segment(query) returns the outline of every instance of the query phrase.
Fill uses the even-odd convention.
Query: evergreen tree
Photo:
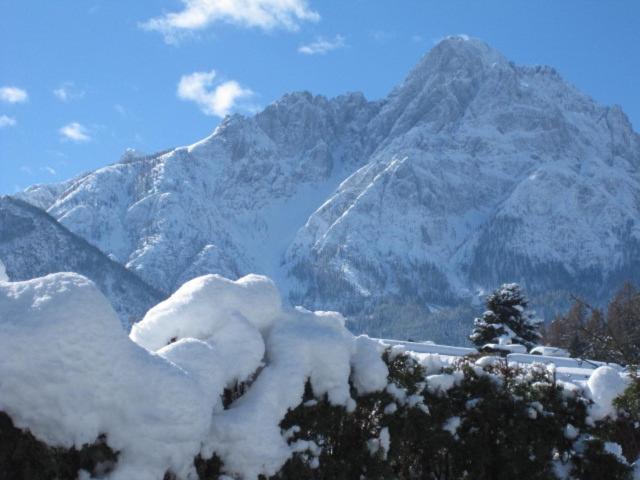
[[[474,329],[470,337],[471,341],[476,345],[480,347],[490,343],[501,344],[520,344],[526,346],[528,350],[537,345],[541,337],[541,321],[534,316],[534,312],[528,309],[528,302],[519,284],[512,283],[504,284],[486,298],[486,310],[481,317],[474,319]]]

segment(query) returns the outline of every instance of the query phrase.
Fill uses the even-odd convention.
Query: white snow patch
[[[344,319],[338,314],[326,312],[311,312],[301,309],[284,312],[267,337],[268,362],[247,392],[226,410],[214,416],[209,440],[206,446],[209,454],[214,452],[220,456],[227,472],[245,478],[255,478],[261,474],[269,476],[276,473],[294,451],[282,435],[279,424],[289,409],[294,408],[302,402],[305,384],[308,378],[315,396],[320,398],[326,394],[330,404],[354,408],[355,404],[350,396],[348,380],[351,373],[351,360],[354,348],[354,337],[344,328]]]
[[[281,312],[281,299],[275,284],[267,277],[250,274],[236,281],[230,280],[219,275],[206,275],[187,282],[168,299],[154,307],[147,313],[142,321],[134,325],[130,335],[132,340],[150,350],[155,351],[170,343],[171,339],[192,338],[206,339],[215,334],[227,321],[230,316],[239,314],[249,321],[251,325],[261,330],[267,329]]]
[[[193,460],[207,432],[214,398],[202,389],[209,380],[192,378],[186,371],[138,346],[127,338],[112,307],[91,281],[77,274],[59,273],[26,282],[0,283],[0,409],[8,414],[19,428],[27,428],[39,439],[50,445],[69,447],[94,442],[100,434],[106,434],[108,444],[120,453],[116,469],[109,477],[113,480],[157,480],[169,468],[181,476],[191,472]]]
[[[397,411],[398,407],[396,403],[395,402],[389,403],[391,404],[386,405],[383,411],[385,415],[391,415],[395,413]]]
[[[567,424],[565,427],[564,432],[564,436],[569,440],[574,440],[578,437],[579,433],[579,430],[571,424]]]
[[[381,430],[378,438],[371,439],[367,442],[367,446],[369,451],[372,456],[377,454],[380,450],[382,453],[382,457],[385,461],[390,447],[391,440],[389,431],[387,426],[381,429]]]
[[[312,442],[297,441],[290,445],[279,426],[287,411],[301,404],[307,380],[315,397],[354,411],[356,404],[350,394],[350,377],[361,394],[385,388],[388,371],[380,356],[384,346],[366,337],[355,338],[344,326],[344,318],[336,312],[310,312],[301,308],[283,310],[279,294],[269,279],[251,274],[235,282],[212,274],[189,281],[168,299],[149,311],[127,338],[110,306],[90,280],[75,274],[57,274],[26,282],[0,283],[0,399],[0,410],[7,412],[19,428],[27,428],[47,444],[71,447],[93,442],[101,434],[106,434],[109,446],[121,452],[112,480],[161,478],[168,468],[183,478],[193,473],[193,458],[199,453],[220,455],[228,474],[249,478],[276,473],[293,453],[302,452],[313,466],[319,465],[320,448]],[[256,374],[246,393],[224,411],[220,397],[225,386],[247,379]],[[381,448],[388,448],[388,438],[381,432]]]
[[[504,358],[497,356],[483,356],[476,361],[474,365],[485,368],[486,367],[498,366],[504,362]]]
[[[427,386],[428,390],[432,393],[445,393],[449,390],[454,387],[459,380],[460,379],[452,374],[444,373],[443,374],[429,375],[427,378]]]
[[[593,371],[587,383],[588,390],[591,398],[595,404],[590,406],[590,415],[594,420],[598,420],[608,417],[616,418],[616,410],[612,403],[614,399],[623,393],[626,388],[628,380],[621,375],[616,369],[608,366],[601,366]]]
[[[452,436],[456,436],[458,428],[460,427],[461,423],[461,418],[458,416],[454,416],[450,418],[443,424],[442,429],[449,432]]]
[[[613,442],[604,442],[604,450],[608,453],[616,457],[620,462],[624,464],[628,464],[626,457],[623,454],[622,446],[620,444]]]
[[[352,381],[359,395],[361,395],[383,390],[387,386],[388,368],[382,359],[381,355],[385,348],[383,344],[366,336],[360,336],[355,339],[356,349],[352,360],[353,366]]]

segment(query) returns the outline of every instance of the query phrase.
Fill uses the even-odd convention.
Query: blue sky
[[[210,133],[226,112],[249,113],[296,89],[331,96],[359,89],[371,100],[383,97],[439,38],[454,34],[465,34],[483,39],[518,64],[546,64],[554,66],[565,78],[603,104],[620,104],[638,131],[640,127],[640,53],[640,1],[539,0],[535,1],[457,0],[225,0],[0,0],[0,193],[10,193],[34,183],[55,182],[118,160],[128,146],[148,153],[194,142]]]

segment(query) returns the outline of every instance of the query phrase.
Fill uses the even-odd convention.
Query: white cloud
[[[163,34],[167,43],[174,43],[185,33],[204,29],[217,22],[223,22],[245,27],[255,27],[267,30],[281,28],[297,30],[301,21],[317,21],[321,18],[318,13],[309,8],[307,0],[181,0],[185,7],[181,11],[168,13],[142,23],[141,27],[146,30],[157,31]]]
[[[49,166],[44,166],[43,168],[42,166],[42,171],[43,171],[53,176],[56,176],[57,174],[56,170],[53,168]]]
[[[214,85],[214,81],[216,74],[214,70],[207,72],[195,72],[191,74],[182,76],[179,82],[177,92],[178,97],[184,100],[194,101],[205,114],[222,117],[228,114],[234,107],[238,100],[251,96],[253,92],[240,86],[237,81],[227,81]]]
[[[0,128],[10,127],[15,126],[17,122],[16,121],[15,119],[6,115],[0,115]]]
[[[28,96],[27,92],[23,89],[16,87],[10,86],[0,87],[0,100],[9,103],[21,103],[27,101]]]
[[[83,98],[85,94],[85,92],[76,88],[72,82],[66,82],[58,88],[54,89],[53,92],[54,96],[61,101],[65,102],[73,100],[77,100]]]
[[[59,129],[59,132],[63,139],[64,140],[70,140],[76,142],[87,142],[91,140],[87,130],[84,126],[77,122],[72,122],[64,126]]]
[[[346,46],[345,39],[342,35],[336,35],[333,40],[329,40],[319,37],[313,42],[305,45],[301,45],[298,49],[298,52],[308,55],[325,54],[330,51],[342,48]]]

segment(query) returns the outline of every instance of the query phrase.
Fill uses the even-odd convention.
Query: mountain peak
[[[464,69],[464,70],[482,67],[493,67],[497,65],[508,65],[509,62],[500,52],[481,40],[463,35],[461,36],[450,36],[443,39],[436,44],[418,63],[409,76],[416,74],[417,72],[426,71],[431,72],[435,71],[448,72]]]
[[[479,38],[471,37],[465,34],[458,35],[450,35],[442,38],[436,42],[434,48],[435,48],[441,45],[449,45],[455,48],[474,48],[489,49],[494,50],[488,44]]]
[[[498,51],[483,41],[463,35],[446,37],[437,43],[431,50],[426,53],[409,73],[401,84],[392,92],[391,96],[397,95],[404,91],[410,91],[412,96],[422,90],[426,84],[430,84],[430,90],[433,86],[431,82],[449,84],[450,80],[464,78],[471,79],[480,77],[487,71],[499,72],[512,69],[512,63]]]

